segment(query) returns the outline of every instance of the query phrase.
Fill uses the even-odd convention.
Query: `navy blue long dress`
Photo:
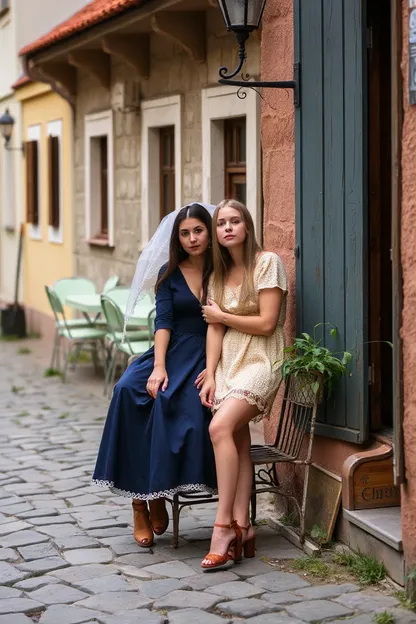
[[[206,367],[205,346],[207,326],[202,318],[200,303],[188,286],[179,267],[159,288],[156,297],[156,311],[155,330],[170,329],[171,335],[166,357],[166,366],[169,382],[166,391],[159,390],[155,400],[146,392],[146,385],[154,366],[154,347],[129,366],[115,386],[104,429],[92,483],[109,488],[116,494],[136,499],[149,500],[174,494],[181,491],[216,491],[216,481],[214,457],[208,429],[212,413],[201,405],[199,391],[194,385],[197,376]]]

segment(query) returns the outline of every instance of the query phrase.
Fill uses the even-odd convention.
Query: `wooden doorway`
[[[383,341],[392,342],[392,270],[391,255],[392,239],[391,234],[392,212],[392,148],[391,131],[392,127],[391,96],[392,82],[391,73],[391,11],[390,0],[367,0],[368,52],[368,200],[369,210],[368,220],[369,278],[369,307],[368,311],[369,327],[369,335],[370,431],[392,440],[393,416],[393,353],[391,347]]]

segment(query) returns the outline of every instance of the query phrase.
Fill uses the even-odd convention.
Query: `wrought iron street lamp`
[[[10,151],[15,150],[22,151],[24,150],[23,146],[19,147],[10,147],[10,140],[12,135],[15,122],[14,118],[10,114],[7,108],[5,112],[0,118],[0,132],[5,142],[5,148]]]
[[[231,80],[241,71],[246,58],[246,51],[245,46],[251,32],[259,28],[266,3],[266,0],[217,0],[225,21],[227,30],[235,34],[239,48],[239,63],[235,70],[230,73],[227,67],[223,66],[219,69],[220,78],[219,83],[236,86],[242,88],[270,88],[293,89],[294,93],[294,102],[295,106],[299,106],[300,102],[299,81],[300,77],[300,67],[299,63],[295,63],[294,68],[294,79],[287,81],[265,81]]]

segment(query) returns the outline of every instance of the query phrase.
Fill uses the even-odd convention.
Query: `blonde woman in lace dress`
[[[218,205],[213,217],[213,241],[214,269],[208,291],[208,302],[203,308],[203,317],[208,324],[206,378],[200,394],[203,405],[211,408],[214,413],[209,430],[214,449],[218,482],[219,502],[210,551],[200,565],[205,569],[220,568],[230,560],[241,561],[243,548],[246,557],[253,557],[255,549],[255,533],[249,522],[249,504],[252,485],[252,464],[250,458],[250,421],[261,419],[269,413],[279,385],[280,371],[273,364],[282,360],[284,345],[283,326],[285,318],[287,283],[285,268],[278,254],[262,251],[256,241],[252,218],[246,207],[235,200],[224,200]]]

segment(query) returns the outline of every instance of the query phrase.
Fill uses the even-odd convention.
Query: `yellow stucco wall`
[[[38,83],[31,83],[19,89],[16,94],[22,105],[22,134],[24,141],[28,140],[31,128],[38,125],[40,134],[39,157],[39,193],[40,237],[38,241],[31,237],[31,227],[27,223],[25,229],[23,261],[24,267],[24,279],[23,298],[25,306],[36,312],[52,315],[45,291],[44,284],[51,285],[59,278],[72,276],[73,263],[72,258],[72,181],[71,177],[72,161],[72,113],[69,104],[54,92],[46,85]],[[61,194],[62,208],[62,243],[50,242],[48,232],[48,212],[49,208],[48,185],[48,153],[47,148],[48,124],[55,121],[61,121],[61,180],[62,190]],[[26,177],[25,164],[23,164],[22,186],[23,208],[24,219],[26,219]]]

